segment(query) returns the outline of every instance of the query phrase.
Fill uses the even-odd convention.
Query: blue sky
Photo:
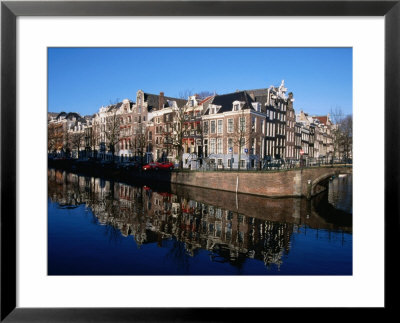
[[[177,97],[187,89],[194,93],[206,90],[220,94],[229,93],[237,90],[266,88],[272,85],[278,86],[283,79],[289,92],[294,92],[296,113],[302,110],[313,115],[327,114],[333,109],[340,108],[344,114],[352,114],[352,48],[346,48],[48,48],[48,112],[77,112],[82,115],[93,114],[101,107],[127,98],[134,101],[137,90],[141,89],[146,92],[156,94],[163,91],[166,96]]]

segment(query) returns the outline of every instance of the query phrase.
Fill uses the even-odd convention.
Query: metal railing
[[[253,167],[251,160],[246,162],[239,168],[236,162],[233,167],[223,164],[214,163],[212,159],[203,158],[200,166],[192,170],[201,171],[253,171],[260,172],[275,171],[296,169],[324,167],[343,166],[352,167],[352,159],[335,159],[323,157],[324,158],[310,158],[297,160],[293,159],[275,159],[258,161],[254,160]]]

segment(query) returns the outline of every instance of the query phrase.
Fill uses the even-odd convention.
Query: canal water
[[[183,186],[119,182],[48,169],[48,275],[352,275],[352,175],[332,179],[329,183],[329,189],[310,201],[297,198],[273,199]]]

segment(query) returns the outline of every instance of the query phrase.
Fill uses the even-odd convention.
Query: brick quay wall
[[[283,197],[305,197],[310,198],[325,190],[328,179],[335,175],[352,173],[352,167],[346,166],[326,166],[297,169],[264,172],[260,171],[181,171],[177,170],[173,171],[143,171],[125,172],[114,169],[104,169],[96,167],[88,167],[81,165],[79,166],[72,164],[58,165],[60,169],[82,172],[94,176],[98,176],[113,180],[126,181],[139,184],[143,184],[150,183],[168,185],[173,184],[186,185],[208,189],[218,190],[276,198]]]
[[[324,181],[338,174],[348,174],[352,172],[352,167],[320,167],[316,168],[311,168],[303,169],[266,172],[241,172],[229,171],[201,172],[197,171],[187,172],[171,172],[169,181],[174,184],[188,185],[197,187],[256,195],[268,197],[311,197],[316,195],[324,189]]]

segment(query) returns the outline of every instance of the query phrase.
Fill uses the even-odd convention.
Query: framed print
[[[237,312],[264,311],[270,308],[331,307],[392,308],[394,304],[390,291],[398,280],[390,271],[396,244],[391,241],[398,231],[399,20],[400,4],[396,1],[100,1],[46,2],[2,1],[1,94],[1,321],[171,321],[236,320]]]

